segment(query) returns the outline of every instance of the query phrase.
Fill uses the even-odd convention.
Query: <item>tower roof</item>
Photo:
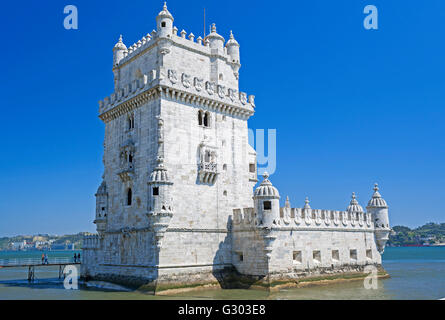
[[[232,30],[230,31],[230,35],[229,39],[226,44],[226,47],[233,46],[238,46],[239,48],[239,44],[235,39],[233,35]]]
[[[107,194],[107,190],[105,181],[102,181],[101,185],[98,188],[96,193],[96,197],[98,195],[105,195]]]
[[[123,42],[122,39],[122,35],[120,35],[120,37],[118,41],[115,45],[113,49],[114,50],[127,50],[127,48]]]
[[[156,17],[158,18],[162,17],[166,17],[171,19],[174,20],[173,16],[171,14],[168,10],[167,7],[166,2],[164,2],[163,10],[159,12],[158,16]]]
[[[266,171],[263,175],[263,180],[259,186],[257,188],[254,193],[255,198],[256,197],[267,197],[280,198],[278,190],[272,185],[272,184],[268,179],[269,175]]]
[[[354,193],[353,191],[350,203],[348,207],[347,206],[347,211],[352,213],[353,212],[361,213],[363,212],[363,208],[362,207],[358,202],[356,199],[355,191]]]
[[[383,208],[387,207],[387,205],[386,201],[382,198],[380,193],[379,192],[378,184],[376,183],[375,182],[374,188],[374,192],[371,199],[369,201],[367,207],[383,207]]]
[[[163,163],[163,159],[164,158],[160,157],[158,159],[158,163],[157,167],[155,167],[150,175],[150,178],[149,183],[154,184],[154,183],[169,184],[171,183],[169,179],[168,172]]]
[[[218,39],[223,41],[224,43],[225,39],[222,36],[217,33],[216,29],[216,25],[214,22],[211,27],[211,33],[204,38],[210,40],[214,39]]]

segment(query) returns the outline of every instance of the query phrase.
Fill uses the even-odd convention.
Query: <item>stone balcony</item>
[[[125,182],[133,179],[134,173],[134,167],[132,163],[129,163],[124,166],[121,171],[118,172],[118,174],[122,181]]]
[[[201,183],[212,184],[215,182],[218,174],[217,167],[217,163],[213,162],[204,162],[200,164],[199,165],[199,179]]]

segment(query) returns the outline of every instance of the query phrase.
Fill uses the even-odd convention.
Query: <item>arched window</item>
[[[200,109],[199,111],[198,114],[198,124],[201,125],[202,125],[203,117],[203,113]]]
[[[210,162],[211,160],[211,155],[210,151],[206,151],[205,154],[205,162]]]
[[[210,127],[210,116],[209,112],[206,112],[204,115],[204,120],[203,122],[205,127]]]
[[[132,205],[132,190],[130,187],[127,191],[127,205],[130,206]]]
[[[161,27],[166,27],[166,22],[162,22],[161,25]]]
[[[132,113],[128,118],[128,130],[130,130],[134,129],[134,123],[135,123],[134,119],[134,115]]]

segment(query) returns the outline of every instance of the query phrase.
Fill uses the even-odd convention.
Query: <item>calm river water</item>
[[[383,265],[392,278],[379,280],[378,290],[365,290],[362,281],[355,281],[324,286],[317,286],[305,288],[281,290],[270,294],[259,290],[232,290],[210,289],[169,296],[153,296],[137,292],[128,291],[123,288],[115,287],[105,284],[99,284],[100,288],[80,286],[78,290],[65,290],[62,281],[58,279],[58,267],[36,268],[36,281],[32,284],[27,283],[27,268],[6,268],[0,269],[0,300],[11,299],[135,299],[255,299],[436,299],[445,298],[445,247],[402,247],[400,248],[386,248],[383,258]],[[0,252],[0,259],[13,258],[37,258],[41,257],[41,252]],[[73,257],[73,251],[48,252],[48,257]]]

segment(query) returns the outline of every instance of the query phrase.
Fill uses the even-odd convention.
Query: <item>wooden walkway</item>
[[[48,261],[42,263],[42,259],[31,258],[27,259],[0,259],[0,269],[5,268],[28,268],[28,281],[30,282],[34,281],[35,277],[35,267],[42,267],[59,266],[59,280],[64,276],[64,270],[66,266],[71,265],[80,265],[80,262],[74,262],[74,258],[48,258]]]

